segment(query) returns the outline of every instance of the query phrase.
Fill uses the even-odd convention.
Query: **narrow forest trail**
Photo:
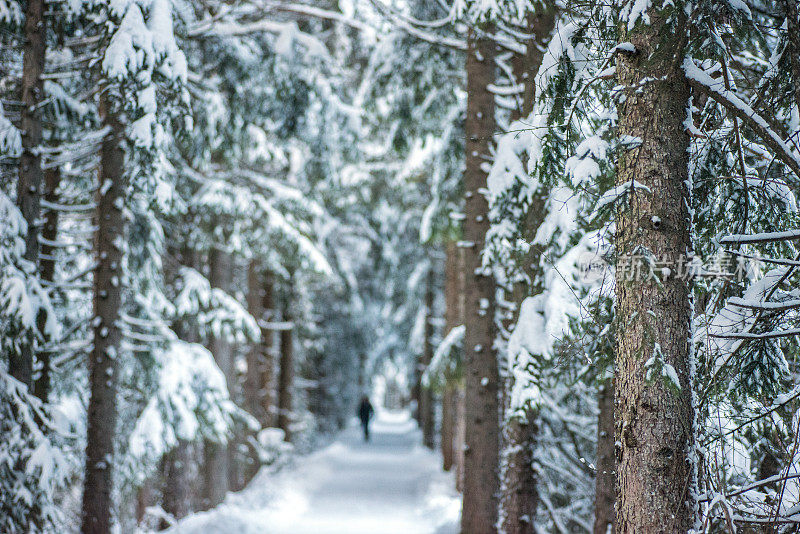
[[[406,413],[380,412],[373,425],[371,442],[363,443],[359,427],[353,426],[345,430],[332,445],[314,454],[298,459],[296,466],[279,474],[260,473],[246,489],[236,494],[230,494],[223,504],[213,510],[192,515],[168,531],[174,534],[416,534],[450,534],[456,532],[460,506],[451,475],[441,472],[439,455],[422,448],[420,432]]]

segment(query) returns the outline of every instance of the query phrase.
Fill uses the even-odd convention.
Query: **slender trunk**
[[[261,411],[263,407],[260,398],[263,357],[262,353],[264,346],[263,341],[252,345],[246,356],[247,368],[243,390],[244,404],[249,413],[261,421],[265,420]],[[251,260],[249,264],[247,278],[248,284],[247,303],[248,311],[260,324],[264,322],[263,294],[263,286],[261,282],[260,269],[257,261]]]
[[[453,447],[454,457],[454,461],[456,468],[456,489],[462,493],[464,492],[465,478],[465,465],[466,425],[465,392],[463,386],[456,389],[456,422],[454,432],[454,442]]]
[[[41,281],[44,287],[48,287],[55,281],[55,247],[49,244],[55,242],[57,238],[58,222],[58,212],[54,209],[50,209],[45,213],[42,234],[44,240],[41,249],[39,273]],[[38,356],[41,366],[41,370],[34,384],[34,394],[44,402],[47,402],[50,389],[50,353],[42,351]],[[45,200],[55,205],[58,201],[58,195],[56,191],[60,183],[61,177],[59,168],[55,168],[44,172],[45,186]],[[44,332],[46,317],[40,315],[38,319],[38,331]]]
[[[648,8],[650,24],[638,23],[629,31],[624,26],[622,39],[636,46],[636,54],[617,54],[617,73],[619,86],[628,89],[618,105],[618,135],[638,142],[619,155],[617,181],[621,188],[637,182],[647,188],[632,188],[617,211],[616,226],[617,269],[616,278],[617,357],[615,439],[618,444],[618,494],[616,532],[625,533],[686,532],[693,524],[693,469],[691,453],[694,447],[692,392],[689,339],[691,318],[690,283],[675,273],[691,251],[688,175],[689,138],[684,126],[690,89],[680,66],[685,53],[686,23],[683,9],[667,3],[662,9]],[[647,264],[670,267],[648,276]]]
[[[788,29],[788,41],[789,47],[788,54],[793,80],[795,105],[800,109],[800,10],[798,6],[797,0],[783,0]]]
[[[466,203],[464,226],[465,239],[470,245],[465,251],[465,381],[466,439],[464,493],[461,531],[467,534],[496,532],[498,479],[499,423],[499,378],[497,357],[494,348],[494,312],[495,288],[491,274],[482,268],[481,252],[488,227],[488,206],[482,191],[486,186],[487,174],[482,166],[490,157],[490,141],[494,133],[494,97],[486,87],[495,80],[495,43],[470,31],[466,67],[467,76],[466,165],[464,180]]]
[[[515,407],[504,406],[505,412],[503,430],[502,459],[500,469],[501,486],[499,512],[502,532],[506,534],[522,534],[534,531],[534,521],[539,500],[537,473],[534,469],[534,458],[538,435],[538,410],[528,407],[521,415]],[[521,66],[523,70],[516,75],[523,85],[522,116],[527,117],[533,112],[536,94],[535,77],[541,65],[546,44],[555,26],[555,10],[549,9],[536,14],[529,13],[527,17],[528,30],[532,36],[526,43],[526,50]],[[540,273],[540,251],[534,246],[521,266],[529,282],[516,283],[512,289],[512,300],[516,306],[510,318],[508,328],[513,330],[518,318],[518,311],[524,299],[537,289],[536,283]],[[522,222],[522,232],[532,241],[544,219],[546,196],[544,191],[537,191],[533,197]],[[506,398],[513,387],[513,374],[509,373],[504,379]]]
[[[287,327],[280,331],[280,362],[278,392],[278,427],[284,431],[286,441],[292,441],[291,426],[293,415],[293,404],[292,393],[294,377],[294,353],[292,329]],[[288,297],[284,303],[283,320],[287,322],[291,321],[292,317],[288,309],[290,305]]]
[[[539,498],[537,486],[536,472],[534,468],[534,453],[538,431],[537,422],[538,416],[533,409],[528,409],[524,416],[520,415],[506,419],[503,428],[504,445],[502,459],[502,475],[499,512],[502,532],[506,534],[525,534],[534,532],[534,521]]]
[[[422,359],[422,364],[425,369],[430,365],[433,355],[433,316],[434,294],[434,270],[432,264],[427,275],[425,295],[426,317],[424,329],[424,345]],[[435,448],[435,421],[434,398],[431,387],[422,386],[420,397],[421,425],[423,433],[423,442],[425,446],[431,449]]]
[[[456,397],[457,391],[455,385],[447,380],[442,397],[442,412],[441,433],[440,437],[441,443],[442,464],[445,471],[450,471],[454,463],[453,450],[455,425]]]
[[[193,499],[194,493],[192,485],[194,478],[192,455],[193,451],[192,443],[180,438],[172,451],[165,455],[163,471],[164,483],[162,493],[162,509],[176,519],[184,517],[193,510]],[[165,261],[165,265],[174,265],[173,269],[168,269],[166,273],[169,284],[177,274],[179,265],[196,268],[196,254],[194,250],[184,247],[180,254],[178,263],[169,263]],[[189,342],[196,342],[198,336],[195,328],[189,328],[184,324],[178,321],[172,325],[173,330],[180,339]],[[166,521],[162,521],[161,528],[165,529],[170,526]]]
[[[609,378],[602,383],[598,392],[598,417],[596,467],[595,490],[595,499],[594,503],[595,511],[594,534],[606,534],[613,531],[615,522],[616,474],[614,447],[614,385],[613,378]]]
[[[230,470],[229,445],[233,439],[230,435],[228,443],[218,443],[210,441],[205,442],[206,467],[204,471],[205,477],[205,506],[209,508],[222,502],[229,489]],[[231,256],[215,247],[209,254],[209,265],[210,269],[209,282],[214,287],[229,291],[232,281],[232,265]],[[231,343],[225,339],[212,336],[209,347],[218,366],[226,378],[229,393],[233,398],[233,357]]]
[[[447,365],[445,373],[445,386],[442,401],[441,448],[444,470],[448,471],[452,469],[454,461],[453,453],[456,410],[457,379]],[[445,252],[445,335],[449,333],[452,329],[460,324],[459,309],[459,250],[455,243],[451,241],[446,245]]]
[[[275,425],[275,365],[274,342],[274,330],[262,326],[261,332],[262,338],[262,361],[260,366],[261,372],[260,384],[261,412],[263,416],[262,427],[269,427]],[[276,316],[273,294],[273,276],[268,272],[265,277],[262,289],[262,308],[264,312],[264,320],[270,320]]]
[[[90,397],[88,406],[86,458],[82,508],[82,534],[107,534],[111,530],[113,448],[117,416],[116,403],[116,363],[122,337],[119,324],[122,290],[122,269],[123,253],[119,243],[124,241],[125,230],[122,208],[126,183],[124,171],[125,155],[122,145],[124,130],[114,113],[110,111],[106,100],[101,100],[100,111],[104,123],[111,130],[101,145],[99,181],[101,186],[98,190],[95,244],[95,259],[93,309],[93,347],[89,356],[90,382]]]
[[[22,137],[22,153],[20,158],[17,188],[17,203],[27,224],[24,258],[34,265],[38,265],[39,247],[39,228],[40,198],[43,174],[39,149],[42,141],[42,124],[39,105],[44,96],[42,75],[45,61],[45,35],[44,0],[28,0],[26,13],[21,94],[22,105],[20,122]],[[11,351],[9,358],[9,374],[31,388],[32,386],[34,353],[36,344],[36,333],[28,329],[23,335],[17,351]]]
[[[164,457],[164,474],[165,484],[163,490],[163,499],[162,506],[164,511],[176,519],[180,519],[188,515],[191,511],[192,479],[189,475],[192,463],[190,443],[179,438],[178,444]],[[167,528],[171,526],[164,520],[160,528]]]

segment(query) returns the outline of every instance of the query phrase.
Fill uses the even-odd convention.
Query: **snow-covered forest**
[[[791,533],[800,527],[800,0],[0,0],[0,533],[55,533],[440,533]],[[356,413],[373,418],[371,441],[362,441]]]

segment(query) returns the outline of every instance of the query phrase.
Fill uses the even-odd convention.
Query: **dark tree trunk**
[[[797,0],[783,0],[788,29],[788,55],[790,62],[791,73],[793,80],[795,104],[800,107],[800,11]]]
[[[460,293],[459,280],[460,276],[459,261],[459,251],[455,243],[451,241],[445,247],[445,280],[444,284],[445,298],[445,328],[444,335],[448,334],[452,329],[460,324]],[[442,401],[441,450],[443,461],[443,467],[445,471],[450,471],[454,463],[454,456],[453,452],[456,420],[456,413],[457,377],[449,370],[449,365],[445,371],[445,386]]]
[[[626,89],[618,109],[618,135],[642,141],[622,152],[618,159],[617,185],[627,187],[635,181],[650,189],[634,188],[619,205],[616,221],[616,247],[618,255],[616,274],[617,365],[615,418],[619,491],[616,524],[616,532],[642,534],[668,532],[686,532],[693,524],[693,470],[690,453],[694,446],[689,347],[691,312],[690,283],[676,274],[680,264],[691,250],[688,177],[688,156],[689,138],[684,126],[690,89],[680,66],[685,53],[686,21],[682,9],[670,5],[660,10],[648,9],[650,24],[637,23],[632,31],[623,31],[622,39],[636,46],[636,54],[617,53],[617,82]],[[646,264],[637,275],[636,266],[650,260],[671,269],[649,276]],[[674,369],[680,388],[672,386],[669,377]],[[653,361],[651,380],[646,379],[648,361]]]
[[[463,494],[464,490],[465,469],[466,423],[465,392],[463,388],[456,389],[456,419],[455,423],[453,452],[456,469],[456,489]]]
[[[192,479],[190,472],[192,465],[191,447],[189,442],[180,439],[177,444],[164,458],[164,484],[162,509],[176,519],[180,519],[188,515],[192,510],[191,502],[192,488]],[[170,526],[166,522],[162,522],[161,528],[166,528]]]
[[[425,295],[426,317],[424,328],[424,343],[422,359],[422,365],[425,370],[431,363],[433,356],[433,312],[435,283],[433,266],[431,265],[427,277]],[[423,433],[423,442],[425,446],[431,449],[435,448],[435,420],[434,397],[433,392],[431,387],[426,387],[421,385],[420,398],[420,403],[421,425]]]
[[[523,414],[506,412],[503,425],[500,506],[499,511],[503,534],[521,534],[534,532],[534,522],[539,499],[537,474],[533,466],[538,433],[538,410],[528,407]],[[534,108],[536,94],[535,78],[541,64],[548,40],[555,26],[555,12],[551,9],[535,14],[527,14],[528,31],[533,35],[526,43],[526,51],[521,62],[517,64],[521,71],[516,73],[518,80],[523,86],[523,93],[521,115],[528,118]],[[530,283],[517,283],[511,290],[515,308],[510,315],[508,328],[513,329],[518,317],[518,311],[524,299],[537,290],[536,282],[540,274],[540,252],[534,247],[522,263],[522,268]],[[523,234],[532,241],[544,219],[546,196],[544,191],[538,191],[530,201],[522,226]],[[504,377],[506,397],[514,386],[511,374]]]
[[[263,340],[253,344],[247,354],[247,370],[244,383],[243,394],[245,406],[249,413],[261,421],[265,419],[262,413],[263,406],[260,398],[263,360],[263,351],[264,345]],[[255,260],[251,260],[248,266],[248,284],[247,303],[248,311],[259,323],[263,325],[265,312],[264,308],[263,287],[259,266]]]
[[[206,465],[204,470],[205,478],[205,494],[204,505],[208,508],[215,506],[223,501],[229,489],[230,473],[230,459],[228,449],[234,437],[230,436],[228,444],[206,441],[205,446]],[[232,263],[230,255],[215,247],[209,254],[209,266],[210,270],[209,279],[211,286],[229,292],[232,281]],[[230,395],[234,396],[233,385],[233,353],[231,343],[227,340],[211,336],[209,347],[219,368],[225,376]]]
[[[42,141],[42,124],[39,105],[44,96],[42,75],[45,61],[45,19],[43,15],[44,0],[28,0],[27,5],[25,27],[25,41],[23,51],[23,65],[21,91],[21,117],[22,153],[20,158],[17,188],[17,203],[28,227],[25,242],[26,248],[23,258],[38,266],[39,246],[39,227],[40,199],[43,176],[39,149]],[[28,330],[19,344],[19,351],[12,351],[9,355],[9,375],[32,388],[34,354],[36,343],[36,334]]]
[[[262,327],[261,331],[262,339],[262,355],[260,384],[261,410],[263,417],[261,423],[263,427],[269,427],[275,424],[276,403],[275,398],[275,365],[274,342],[274,331],[270,328]],[[273,276],[268,272],[264,278],[262,298],[262,305],[265,320],[271,320],[276,317],[273,293]]]
[[[193,499],[196,493],[193,489],[196,473],[193,443],[179,438],[174,449],[167,453],[164,459],[162,501],[162,507],[166,513],[177,519],[183,518],[193,510]],[[167,269],[166,273],[168,277],[175,278],[181,265],[193,268],[197,267],[197,255],[195,251],[185,246],[180,253],[177,264],[165,262],[165,265],[174,265],[174,269]],[[199,337],[195,328],[187,328],[185,324],[177,322],[173,326],[174,331],[180,339],[190,343],[196,342]],[[165,529],[170,526],[166,521],[162,521],[161,528]]]
[[[58,228],[58,212],[54,209],[48,209],[44,216],[44,226],[42,232],[44,242],[41,247],[40,263],[39,268],[40,278],[44,287],[49,287],[55,280],[55,247],[49,244],[56,241]],[[34,384],[34,394],[44,402],[47,402],[51,386],[50,379],[50,352],[41,351],[39,355],[41,370]],[[49,169],[44,173],[45,185],[44,199],[53,204],[58,203],[57,189],[60,183],[61,177],[59,168]],[[38,319],[38,328],[40,332],[44,332],[46,317],[41,314]]]
[[[477,36],[470,31],[466,63],[467,82],[466,151],[466,166],[464,177],[466,204],[464,226],[465,239],[470,245],[465,250],[465,367],[466,397],[465,401],[466,437],[464,492],[461,531],[466,534],[496,532],[498,479],[499,431],[499,377],[497,357],[493,346],[495,334],[494,321],[495,286],[491,274],[482,269],[481,254],[485,235],[488,229],[488,204],[481,191],[485,188],[487,175],[481,166],[490,159],[490,144],[495,128],[494,97],[486,87],[495,81],[495,45],[491,40]]]
[[[89,357],[90,381],[90,397],[88,406],[86,460],[82,509],[82,534],[107,534],[111,529],[113,448],[117,416],[116,405],[116,362],[119,354],[122,335],[119,325],[122,288],[121,284],[123,252],[119,246],[125,235],[122,206],[126,185],[124,170],[125,154],[122,146],[124,130],[114,113],[109,110],[107,101],[102,100],[100,106],[103,123],[111,129],[101,146],[99,181],[100,187],[98,191],[95,244],[95,259],[93,309],[93,347]]]
[[[534,454],[538,432],[537,423],[538,415],[530,408],[524,415],[507,418],[504,423],[503,430],[504,445],[502,463],[502,480],[499,511],[503,534],[525,534],[534,532],[534,521],[539,500],[536,475],[534,468]]]
[[[291,426],[293,415],[293,397],[292,393],[294,378],[294,363],[293,328],[286,327],[280,330],[280,358],[278,392],[278,427],[284,431],[286,441],[292,441]],[[289,311],[290,301],[288,297],[284,301],[283,321],[291,322],[292,316]]]
[[[615,522],[615,513],[614,509],[617,490],[614,445],[614,386],[613,379],[607,379],[601,385],[598,392],[598,417],[596,466],[595,495],[594,507],[595,511],[594,534],[605,534],[613,531]]]

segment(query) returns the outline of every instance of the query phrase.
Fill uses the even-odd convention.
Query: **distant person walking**
[[[357,414],[361,422],[364,435],[364,441],[368,442],[370,439],[369,427],[370,421],[374,413],[374,410],[368,398],[365,394],[361,399],[357,412]]]

